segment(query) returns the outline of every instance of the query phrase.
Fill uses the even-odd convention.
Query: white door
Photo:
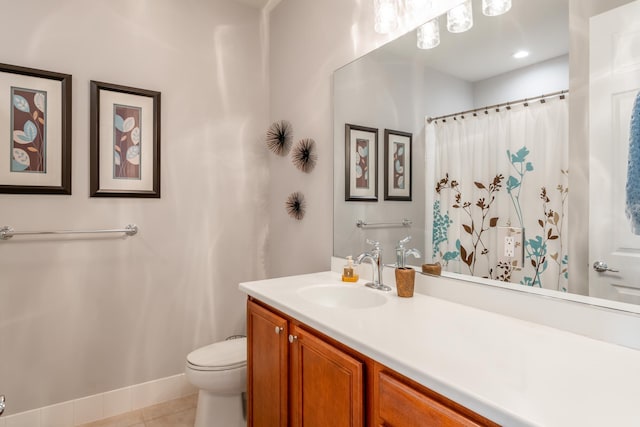
[[[625,213],[627,176],[630,136],[630,122],[635,99],[640,87],[640,0],[628,4],[591,18],[590,25],[590,160],[590,184],[589,241],[590,264],[589,295],[625,302],[640,304],[640,236],[633,233],[630,221]],[[607,266],[610,270],[598,272],[593,265],[601,261],[600,270]],[[640,176],[635,183],[640,187]]]

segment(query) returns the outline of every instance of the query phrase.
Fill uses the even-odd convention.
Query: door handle
[[[602,261],[595,261],[593,265],[593,269],[597,272],[601,273],[604,272],[620,272],[617,270],[609,268],[606,262]]]

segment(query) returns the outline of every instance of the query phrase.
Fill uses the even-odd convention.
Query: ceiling
[[[446,16],[439,16],[441,42],[438,47],[428,50],[421,50],[416,47],[416,31],[412,31],[376,50],[374,55],[385,58],[396,57],[424,63],[425,65],[450,75],[472,82],[481,80],[552,58],[567,54],[569,50],[568,0],[512,0],[512,9],[507,13],[498,17],[488,17],[483,15],[481,9],[481,0],[472,0],[473,4],[474,25],[469,31],[458,34],[449,33],[446,29]],[[280,0],[232,0],[258,8],[263,8],[269,3],[277,4]],[[531,54],[527,58],[516,60],[511,55],[519,50],[528,50]]]
[[[474,26],[466,32],[457,34],[449,33],[446,29],[446,16],[439,17],[441,42],[438,47],[428,50],[421,50],[416,47],[416,31],[412,31],[404,36],[385,45],[376,51],[375,55],[385,55],[398,56],[422,62],[432,68],[471,82],[481,80],[545,60],[567,54],[569,50],[568,0],[512,0],[512,8],[508,13],[497,17],[483,16],[481,8],[481,0],[473,0]],[[529,57],[519,60],[512,58],[512,54],[519,50],[527,50],[531,53]]]

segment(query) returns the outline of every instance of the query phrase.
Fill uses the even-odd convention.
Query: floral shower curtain
[[[433,224],[427,231],[427,250],[431,249],[432,262],[441,262],[443,270],[555,290],[567,291],[568,281],[567,227],[568,167],[568,103],[567,99],[553,98],[507,109],[448,119],[428,124],[426,133],[428,165],[427,188],[435,191],[433,199],[427,198],[427,224]]]

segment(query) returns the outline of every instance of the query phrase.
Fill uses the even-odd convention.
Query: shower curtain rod
[[[526,98],[518,100],[484,107],[441,116],[433,118],[431,117],[427,117],[427,123],[431,123],[434,121],[441,120],[446,121],[446,119],[452,117],[456,120],[455,116],[460,116],[464,120],[464,114],[473,113],[474,116],[477,116],[476,112],[483,111],[488,115],[489,110],[494,109],[498,112],[502,106],[510,109],[512,105],[525,104],[523,105],[528,106],[528,102],[540,100],[543,104],[546,99],[559,96],[562,100],[569,91],[569,90],[563,90],[530,98]]]

